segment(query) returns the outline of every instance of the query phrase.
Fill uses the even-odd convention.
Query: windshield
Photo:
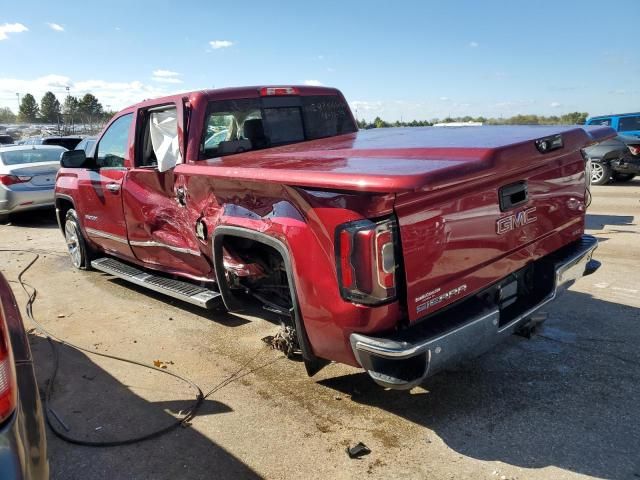
[[[61,153],[65,150],[56,148],[57,149],[31,149],[7,151],[0,153],[0,161],[7,166],[34,163],[55,162],[60,160]]]
[[[201,159],[299,142],[355,132],[357,129],[346,103],[336,95],[313,96],[269,97],[216,101],[210,103],[201,147]]]

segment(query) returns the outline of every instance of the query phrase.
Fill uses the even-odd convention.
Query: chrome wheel
[[[71,258],[72,264],[77,268],[82,268],[82,261],[83,257],[82,252],[82,247],[79,240],[78,235],[77,228],[75,224],[72,220],[67,220],[65,224],[65,237],[67,245],[68,250]]]
[[[603,167],[600,163],[593,162],[591,166],[591,179],[592,183],[598,183],[602,182],[605,174],[605,171]]]

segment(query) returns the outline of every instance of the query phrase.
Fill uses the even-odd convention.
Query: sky
[[[199,89],[249,85],[321,84],[341,89],[358,117],[370,120],[377,116],[389,121],[439,118],[464,115],[494,117],[531,113],[551,116],[578,110],[598,114],[640,111],[640,49],[637,44],[640,13],[637,0],[617,0],[614,5],[598,0],[533,1],[527,0],[368,1],[352,0],[312,2],[207,1],[115,0],[104,2],[6,0],[10,4],[0,9],[0,106],[17,111],[17,94],[32,93],[38,101],[47,89],[63,100],[67,88],[75,97],[91,91],[107,109],[116,110],[144,99]]]

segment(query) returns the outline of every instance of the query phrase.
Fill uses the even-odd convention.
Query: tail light
[[[264,87],[260,89],[260,96],[276,96],[295,95],[299,95],[299,90],[294,87]]]
[[[397,236],[397,228],[394,218],[376,223],[368,220],[363,220],[352,222],[339,226],[336,232],[336,250],[338,279],[341,295],[344,299],[358,303],[370,305],[375,305],[391,301],[396,298],[396,278],[397,262],[396,258]]]
[[[13,357],[10,346],[9,333],[1,309],[0,311],[0,424],[9,417],[16,407],[16,395],[17,391]]]
[[[32,177],[26,176],[19,176],[4,174],[0,174],[0,184],[8,186],[15,184],[25,183],[30,181]]]
[[[640,146],[638,145],[629,145],[628,147],[631,153],[636,156],[640,156]]]

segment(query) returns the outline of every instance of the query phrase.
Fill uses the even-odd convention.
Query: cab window
[[[321,95],[317,96],[296,96],[266,97],[213,101],[209,104],[200,151],[200,159],[204,159],[252,150],[261,149],[355,132],[357,129],[346,103],[338,95]]]
[[[619,125],[618,131],[622,132],[635,131],[640,131],[640,115],[636,116],[620,117],[618,121]]]
[[[590,120],[589,125],[610,126],[611,126],[612,122],[611,118],[596,118],[598,119],[594,119]]]
[[[97,145],[96,164],[98,168],[119,168],[124,167],[126,154],[128,147],[128,136],[131,123],[133,118],[133,114],[127,114],[122,116],[113,122],[104,134]]]

